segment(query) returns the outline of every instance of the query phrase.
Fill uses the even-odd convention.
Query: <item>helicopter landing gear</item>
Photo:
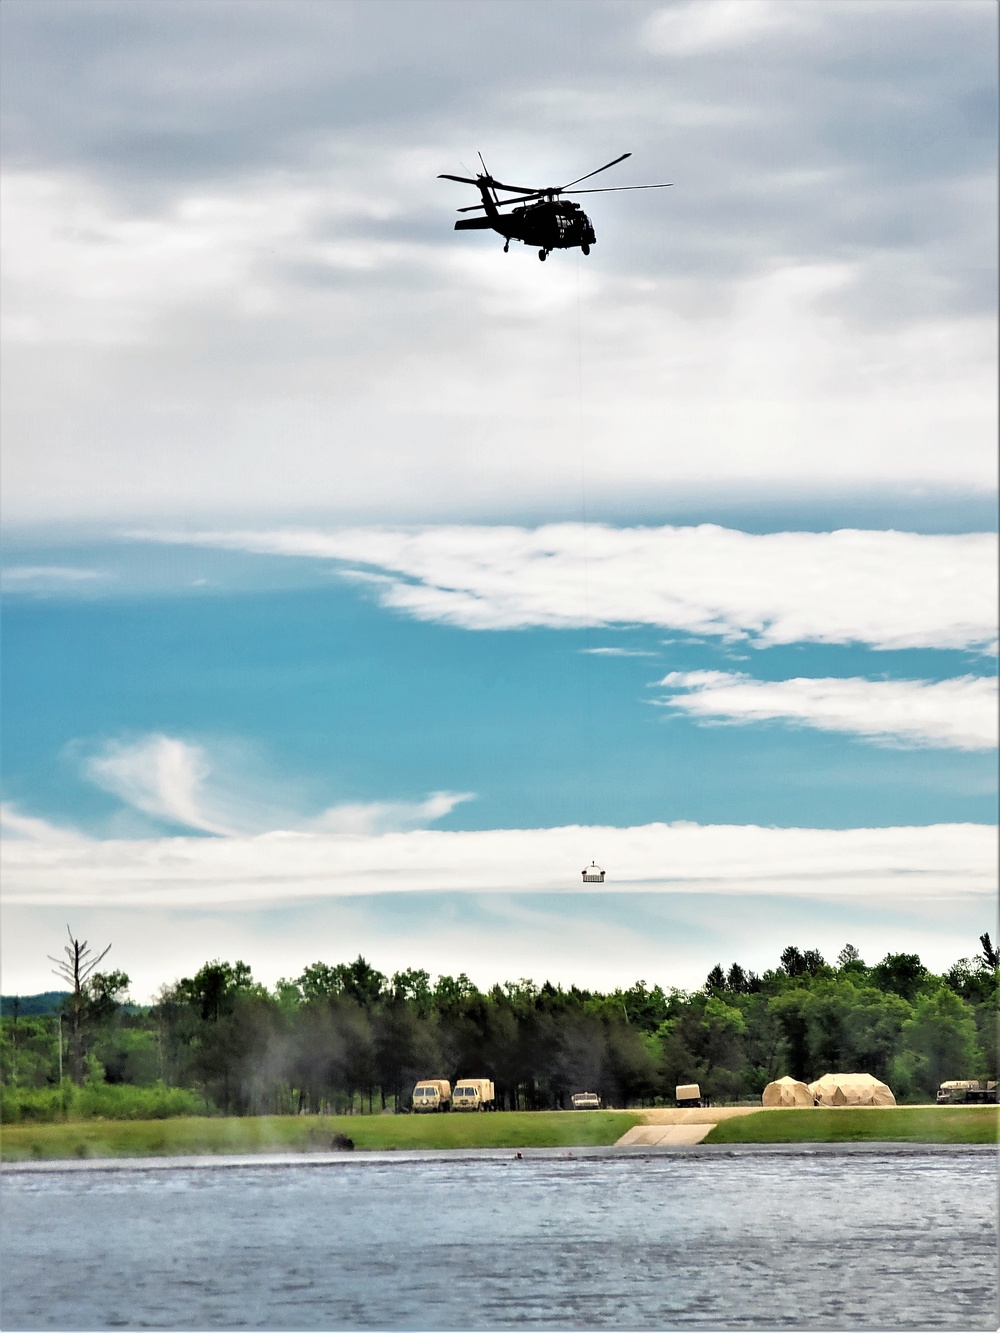
[[[548,251],[544,249],[540,249],[538,256],[539,260],[543,262],[547,259]]]
[[[582,244],[581,249],[584,256],[588,256],[590,252],[590,248],[589,244]]]
[[[509,252],[509,239],[505,241],[503,249],[504,254]]]

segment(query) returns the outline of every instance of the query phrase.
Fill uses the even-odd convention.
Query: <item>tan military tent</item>
[[[801,1081],[786,1076],[768,1084],[762,1094],[762,1106],[767,1107],[812,1107],[814,1103],[813,1095],[809,1088]]]
[[[826,1107],[849,1106],[896,1106],[895,1098],[889,1087],[868,1073],[828,1073],[808,1086],[818,1106]]]

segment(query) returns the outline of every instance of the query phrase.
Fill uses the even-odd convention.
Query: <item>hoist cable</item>
[[[583,588],[584,596],[584,722],[583,729],[584,769],[588,768],[588,758],[592,749],[592,728],[593,712],[592,689],[591,614],[589,577],[587,463],[584,421],[582,355],[582,306],[580,284],[580,255],[577,251],[575,268],[576,284],[577,344],[577,393],[581,515],[582,521]],[[593,823],[593,800],[588,797],[588,823]]]

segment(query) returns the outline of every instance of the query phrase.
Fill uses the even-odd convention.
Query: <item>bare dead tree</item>
[[[75,938],[67,924],[67,931],[70,943],[64,947],[65,959],[48,956],[57,966],[52,972],[71,986],[72,1023],[70,1052],[71,1056],[71,1076],[78,1085],[83,1083],[83,1014],[85,999],[85,987],[87,980],[112,947],[110,943],[98,956],[93,957],[87,941],[82,942]]]

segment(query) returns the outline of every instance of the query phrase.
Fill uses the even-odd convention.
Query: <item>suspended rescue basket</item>
[[[582,871],[583,883],[603,883],[605,879],[605,871],[592,862],[590,866],[586,868]]]

